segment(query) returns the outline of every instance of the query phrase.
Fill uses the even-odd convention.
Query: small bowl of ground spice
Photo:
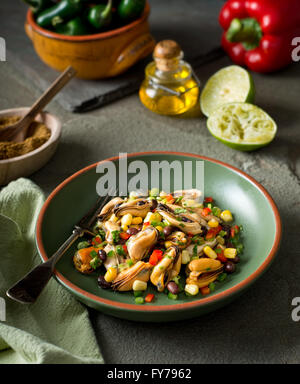
[[[0,142],[0,185],[4,185],[11,181],[21,177],[28,176],[38,170],[46,164],[53,155],[57,147],[61,132],[61,123],[57,117],[47,112],[43,112],[36,117],[35,121],[31,124],[23,141],[18,142],[10,141]],[[0,130],[7,126],[15,123],[25,115],[29,108],[18,108],[0,111]]]

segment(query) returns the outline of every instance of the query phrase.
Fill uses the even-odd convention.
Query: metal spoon
[[[54,97],[71,79],[75,76],[76,72],[70,65],[52,84],[40,98],[34,103],[30,109],[23,118],[16,123],[12,125],[6,127],[0,130],[0,141],[23,141],[26,136],[28,128],[35,118],[43,109]]]

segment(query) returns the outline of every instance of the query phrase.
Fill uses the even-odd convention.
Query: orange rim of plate
[[[104,32],[90,35],[76,36],[72,36],[62,35],[48,30],[39,26],[35,21],[33,12],[29,9],[27,13],[27,22],[31,27],[35,31],[44,36],[47,37],[59,40],[71,42],[86,42],[90,41],[106,39],[117,36],[130,30],[134,28],[138,25],[142,23],[148,18],[150,11],[150,7],[147,1],[147,3],[144,12],[140,18],[126,25],[111,31]]]
[[[278,208],[270,195],[263,186],[262,186],[253,178],[244,172],[235,167],[221,161],[215,159],[200,155],[182,152],[162,151],[151,151],[147,152],[140,152],[128,154],[127,157],[134,157],[148,155],[171,155],[186,156],[208,161],[225,167],[232,170],[240,175],[256,186],[268,201],[272,209],[275,219],[276,230],[274,243],[270,252],[260,267],[249,276],[241,282],[226,290],[209,297],[204,297],[198,300],[191,302],[168,305],[140,305],[128,304],[102,298],[86,291],[78,287],[68,280],[62,274],[55,270],[54,273],[58,280],[65,286],[85,298],[102,304],[103,305],[115,307],[119,309],[130,310],[141,312],[150,312],[177,311],[200,307],[225,299],[249,286],[253,282],[264,272],[271,263],[276,255],[280,244],[282,232],[282,226]],[[36,234],[36,239],[39,252],[43,260],[47,262],[48,258],[42,240],[42,225],[44,216],[47,209],[53,198],[70,182],[82,174],[96,167],[100,163],[104,163],[108,161],[115,161],[119,159],[119,155],[101,161],[88,166],[75,173],[60,184],[54,190],[48,197],[41,210],[37,221]]]

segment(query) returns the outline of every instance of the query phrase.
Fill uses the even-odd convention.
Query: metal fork
[[[39,265],[32,270],[12,287],[6,292],[7,296],[16,301],[25,304],[34,303],[51,278],[56,264],[67,250],[77,239],[85,234],[89,234],[95,236],[91,229],[97,217],[101,210],[108,201],[111,195],[110,191],[101,204],[102,197],[98,198],[95,204],[82,218],[74,227],[72,234],[70,236],[54,254],[45,262]]]

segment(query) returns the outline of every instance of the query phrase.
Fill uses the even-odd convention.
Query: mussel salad
[[[99,270],[98,283],[100,288],[118,291],[133,291],[135,303],[140,304],[154,302],[156,294],[147,292],[148,287],[153,286],[159,292],[167,294],[169,299],[174,300],[185,296],[207,295],[216,289],[218,282],[225,280],[228,274],[234,273],[244,247],[241,240],[242,227],[233,223],[232,213],[228,210],[223,210],[216,205],[212,197],[207,197],[200,203],[201,192],[194,190],[177,191],[169,194],[154,188],[146,196],[132,191],[127,198],[113,197],[101,210],[94,231],[95,237],[79,241],[73,260],[75,268],[85,275]]]

